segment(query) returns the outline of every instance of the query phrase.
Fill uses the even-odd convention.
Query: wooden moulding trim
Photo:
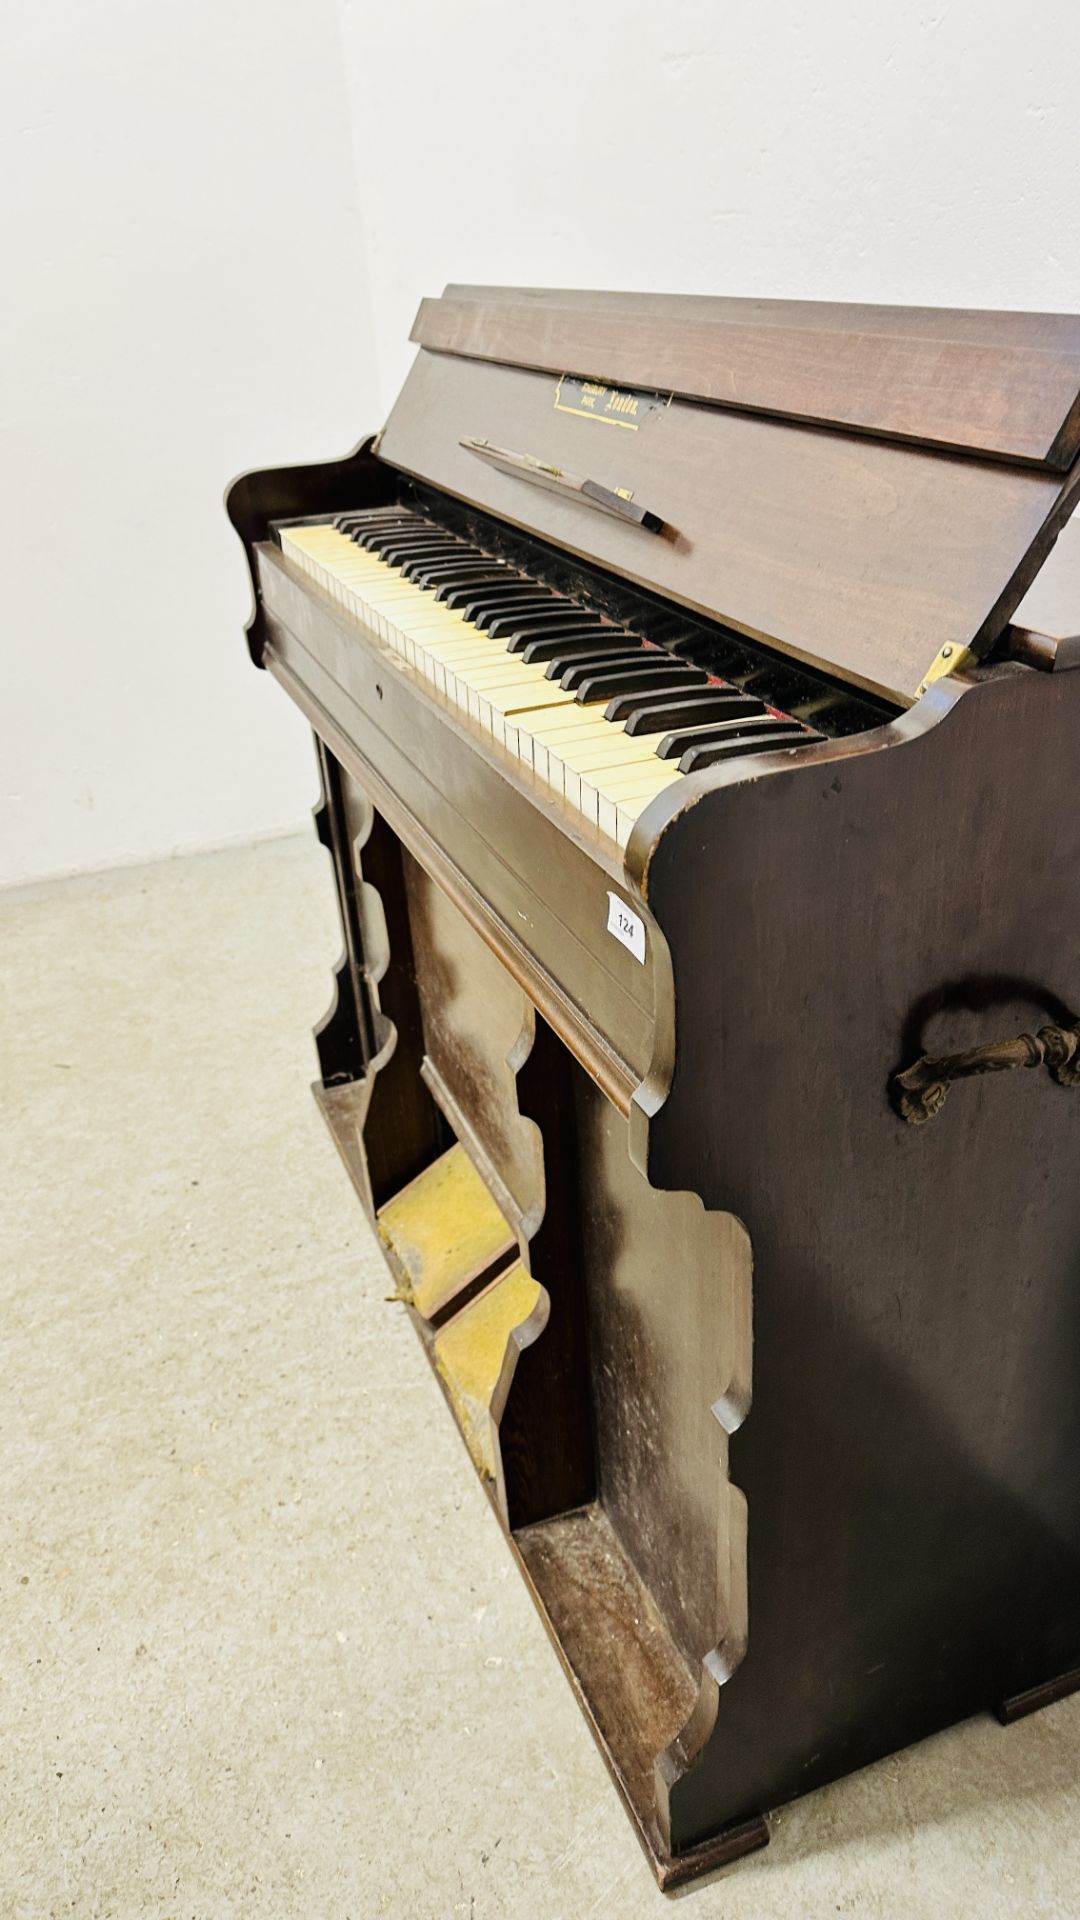
[[[585,1030],[579,1016],[552,979],[491,914],[486,905],[372,767],[364,760],[325,708],[276,655],[271,638],[264,655],[264,665],[281,684],[331,751],[378,807],[403,842],[438,883],[511,974],[539,1012],[624,1118],[628,1118],[637,1081],[623,1061],[603,1045],[595,1030]]]
[[[733,320],[689,310],[668,313],[445,298],[422,301],[410,339],[428,349],[586,379],[955,451],[1064,471],[1080,451],[1080,319],[1045,317],[1054,343],[1040,346],[1016,337],[1004,314],[998,338],[964,338],[962,313],[955,338],[896,309],[894,326],[860,330],[857,313],[846,328],[824,307],[820,324],[793,325],[763,302],[757,318]]]

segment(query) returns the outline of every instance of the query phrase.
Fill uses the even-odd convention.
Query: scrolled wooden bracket
[[[1026,1033],[947,1056],[923,1056],[891,1079],[890,1090],[897,1112],[909,1125],[923,1125],[941,1111],[953,1081],[977,1075],[1046,1066],[1052,1079],[1066,1088],[1080,1085],[1080,1018],[1067,1026],[1044,1025],[1035,1035]]]

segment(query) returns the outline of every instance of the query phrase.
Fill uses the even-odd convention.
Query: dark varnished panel
[[[411,856],[404,854],[404,877],[417,986],[422,1013],[425,1053],[451,1106],[461,1113],[513,1205],[513,1224],[524,1222],[526,1235],[534,1231],[545,1206],[540,1133],[519,1111],[516,1075],[532,1046],[532,1020],[521,989],[443,891]]]
[[[742,1655],[746,1611],[743,1502],[726,1481],[728,1437],[714,1406],[731,1428],[742,1416],[750,1400],[751,1248],[739,1223],[728,1215],[707,1214],[694,1194],[656,1192],[630,1162],[626,1123],[582,1075],[574,1077],[581,1182],[581,1239],[587,1286],[590,1356],[600,1499],[690,1671],[698,1677],[704,1657],[722,1645],[724,1665],[735,1665]]]
[[[531,983],[538,1004],[557,994],[569,1022],[595,1054],[594,1069],[624,1101],[649,1060],[654,1022],[654,960],[643,967],[606,933],[607,890],[623,880],[614,845],[597,837],[591,850],[574,837],[568,808],[553,806],[551,793],[523,789],[513,764],[491,742],[459,725],[452,709],[309,582],[293,572],[276,549],[260,548],[258,558],[270,640],[267,659],[273,670],[288,675],[295,698],[306,688],[315,704],[308,716],[320,733],[334,720],[341,733],[335,752],[349,743],[379,785],[376,804],[394,810],[394,826],[407,840],[418,831],[441,851],[474,898],[511,972],[532,966],[543,975]],[[558,1027],[557,1006],[549,1014]]]
[[[723,405],[1065,469],[1080,447],[1080,318],[1072,315],[995,313],[699,297],[579,294],[460,287],[421,304],[411,337],[424,347],[556,373],[569,372],[618,385],[652,389]]]
[[[1080,1096],[1033,1072],[964,1083],[928,1127],[906,1128],[888,1104],[889,1073],[921,1054],[979,1043],[1080,1010],[1080,814],[1065,801],[1080,712],[1080,678],[1005,668],[933,696],[941,723],[921,733],[906,719],[872,751],[826,749],[811,763],[699,793],[662,836],[641,877],[671,946],[679,1020],[676,1065],[669,1096],[648,1128],[647,1166],[658,1185],[695,1186],[710,1207],[730,1209],[744,1221],[755,1249],[753,1410],[731,1443],[730,1472],[748,1500],[750,1615],[748,1656],[724,1689],[711,1742],[672,1794],[672,1837],[686,1846],[729,1819],[776,1804],[942,1726],[1077,1668],[1080,1650]]]
[[[346,864],[357,885],[358,950],[361,957],[362,985],[372,1037],[371,1059],[379,1064],[370,1076],[363,1116],[364,1153],[371,1206],[375,1210],[426,1167],[448,1145],[448,1130],[421,1079],[424,1040],[399,841],[368,799],[323,747],[320,755],[334,772],[331,788],[335,835],[343,854],[338,881]],[[327,1076],[320,1047],[324,1086]]]
[[[527,1022],[528,1045],[516,1051],[516,1094],[521,1123],[535,1128],[542,1154],[542,1205],[521,1223],[525,1258],[530,1271],[547,1293],[550,1309],[542,1337],[523,1353],[512,1379],[500,1427],[507,1524],[512,1530],[574,1509],[593,1499],[596,1489],[585,1287],[578,1214],[580,1167],[572,1107],[572,1058],[537,1014]]]
[[[365,950],[360,905],[359,878],[345,830],[341,768],[317,738],[315,742],[322,798],[314,816],[318,838],[327,851],[333,866],[344,950],[335,972],[332,1003],[314,1035],[323,1085],[341,1084],[361,1078],[377,1047],[369,970],[369,957]]]
[[[907,333],[923,338],[1006,344],[1025,349],[1066,351],[1080,339],[1080,316],[1011,310],[973,309],[742,297],[738,296],[613,290],[528,288],[450,283],[443,289],[443,299],[552,308],[581,308],[614,313],[639,313],[657,322],[674,317],[696,315],[713,322],[736,326],[766,319],[787,329]]]
[[[382,457],[570,551],[900,703],[910,703],[942,644],[982,646],[1001,630],[1050,545],[1065,495],[1061,477],[930,453],[677,401],[646,418],[638,431],[624,431],[555,410],[556,381],[547,375],[443,354],[420,352],[379,442]],[[468,435],[555,463],[612,488],[629,488],[637,502],[669,522],[673,536],[660,538],[498,471],[457,444]]]

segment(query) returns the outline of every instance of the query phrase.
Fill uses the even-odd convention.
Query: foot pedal
[[[429,1324],[437,1325],[479,1291],[516,1254],[516,1242],[505,1219],[461,1143],[456,1144],[378,1210],[378,1228],[399,1278],[401,1295]]]
[[[541,1287],[518,1262],[464,1307],[434,1337],[434,1358],[475,1465],[486,1478],[497,1480],[497,1431],[518,1354],[541,1331],[546,1316],[536,1312],[545,1296]]]

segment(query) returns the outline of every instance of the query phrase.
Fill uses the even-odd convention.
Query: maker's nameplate
[[[554,409],[635,431],[649,415],[666,409],[671,397],[643,391],[618,388],[564,374],[556,385]]]

